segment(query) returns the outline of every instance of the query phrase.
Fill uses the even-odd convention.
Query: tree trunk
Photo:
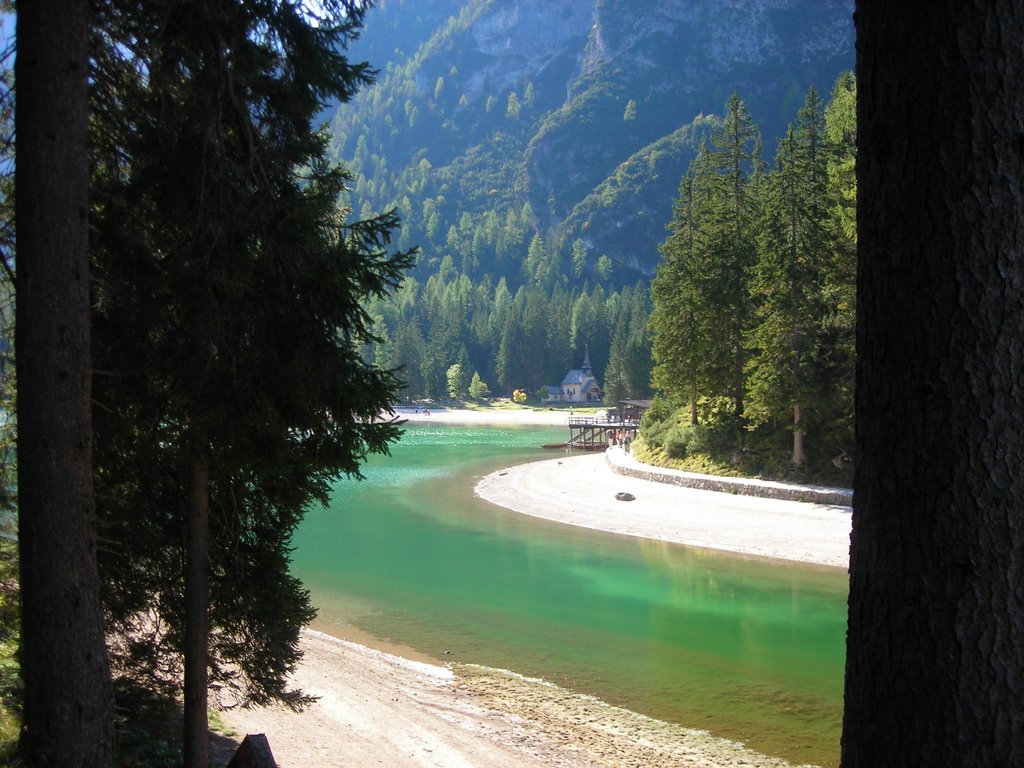
[[[84,0],[19,2],[17,23],[16,96],[17,164],[16,168],[18,447],[20,582],[22,606],[22,672],[25,685],[23,745],[28,765],[101,766],[108,764],[113,744],[112,699],[97,575],[95,517],[92,495],[88,210],[88,7]]]
[[[691,425],[695,426],[699,423],[698,404],[698,392],[696,376],[691,377],[690,400],[690,421]]]
[[[1024,5],[1016,0],[945,1],[922,8],[917,4],[866,2],[858,3],[858,294],[857,442],[842,766],[1024,766],[1024,371],[1024,43]]]
[[[746,383],[744,372],[745,357],[743,348],[741,342],[737,341],[734,353],[734,382],[733,386],[734,410],[734,415],[738,424],[743,417],[744,411],[744,400]],[[742,329],[737,332],[738,337],[742,335]]]
[[[209,566],[209,466],[206,457],[201,455],[194,459],[190,471],[190,490],[186,512],[187,520],[185,591],[184,698],[183,740],[184,768],[205,768],[208,764],[208,720]]]
[[[793,408],[793,447],[791,459],[791,463],[794,467],[801,468],[806,464],[806,456],[804,443],[805,429],[803,422],[803,409],[800,395],[802,388],[802,381],[800,365],[800,355],[797,351],[792,354],[792,372],[794,401]]]
[[[806,455],[804,443],[804,428],[802,422],[803,418],[802,413],[802,407],[800,403],[796,402],[793,407],[793,447],[791,459],[792,465],[796,467],[803,467],[806,462]]]

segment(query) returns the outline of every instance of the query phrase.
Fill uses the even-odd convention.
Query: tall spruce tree
[[[674,398],[690,403],[690,424],[698,424],[698,396],[707,383],[715,364],[711,323],[712,309],[706,302],[702,284],[707,254],[704,234],[705,218],[712,185],[709,156],[706,146],[702,145],[697,157],[681,181],[673,216],[668,226],[670,235],[660,248],[663,258],[650,288],[655,310],[651,313],[652,354],[656,364],[652,372],[652,384]]]
[[[825,111],[825,127],[830,147],[827,167],[829,216],[833,247],[829,255],[828,268],[823,277],[821,289],[827,313],[822,327],[827,353],[819,358],[818,374],[824,382],[821,392],[828,392],[827,410],[821,413],[824,430],[833,438],[835,446],[843,450],[853,442],[853,412],[856,347],[855,338],[857,244],[856,223],[857,180],[856,175],[856,101],[856,81],[852,72],[845,72],[837,78]]]
[[[627,395],[632,398],[648,397],[650,393],[651,372],[653,363],[651,353],[651,343],[648,329],[649,321],[649,298],[647,289],[642,281],[638,281],[630,293],[629,304],[630,315],[626,351]],[[626,293],[623,292],[624,302]]]
[[[185,766],[205,766],[208,683],[237,682],[245,701],[301,704],[301,692],[287,690],[287,676],[299,658],[298,631],[313,615],[308,594],[289,572],[289,540],[309,503],[326,501],[331,482],[341,473],[356,474],[366,453],[386,451],[398,428],[375,420],[397,393],[394,375],[371,367],[358,356],[371,322],[360,302],[394,287],[409,255],[387,253],[393,214],[348,225],[338,202],[348,176],[326,161],[327,136],[312,129],[313,120],[329,99],[345,100],[369,80],[370,70],[345,59],[344,46],[358,30],[368,3],[352,0],[322,2],[315,12],[302,4],[112,0],[99,4],[95,48],[94,292],[96,481],[108,553],[101,561],[107,611],[122,639],[121,667],[161,673],[177,684],[184,660]]]
[[[711,134],[712,148],[702,147],[680,185],[680,192],[669,227],[671,234],[661,248],[664,258],[650,289],[655,306],[651,322],[655,386],[690,402],[691,423],[698,422],[697,396],[728,396],[733,402],[733,414],[738,421],[744,411],[746,350],[745,335],[749,329],[751,312],[747,286],[747,271],[756,259],[756,201],[751,192],[751,177],[759,163],[759,133],[743,101],[735,94],[727,101],[725,118]]]
[[[17,231],[17,379],[21,384],[17,402],[18,444],[18,533],[25,698],[23,742],[27,759],[34,766],[100,766],[108,764],[113,750],[113,708],[96,569],[96,536],[93,500],[90,389],[88,215],[88,6],[81,0],[69,3],[39,2],[17,7],[16,118],[17,144],[15,216]]]
[[[22,746],[30,766],[107,766],[113,749],[113,710],[97,572],[90,405],[88,154],[88,4],[82,0],[65,3],[49,1],[19,4],[17,25],[18,51],[15,66],[17,151],[15,212],[17,232],[17,377],[21,385],[17,402],[19,547],[24,695]]]
[[[722,127],[710,135],[713,147],[711,160],[716,176],[705,232],[710,253],[702,280],[705,302],[713,311],[712,321],[717,344],[727,355],[713,385],[718,394],[727,394],[733,401],[734,415],[738,420],[744,413],[746,352],[745,335],[751,323],[751,310],[747,287],[747,272],[756,260],[755,226],[757,218],[756,201],[751,193],[750,177],[760,162],[757,149],[760,145],[759,132],[742,100],[734,93],[728,100]]]
[[[858,2],[858,156],[857,459],[851,544],[849,614],[841,762],[846,767],[951,765],[978,768],[1024,765],[1022,685],[1024,678],[1024,317],[1024,172],[1022,134],[1024,105],[1024,5],[1016,1],[970,2],[948,0],[929,4],[927,14],[905,3]]]
[[[743,416],[746,387],[745,372],[747,358],[746,339],[752,316],[746,274],[756,259],[757,202],[750,183],[759,165],[759,133],[743,101],[735,94],[727,101],[725,118],[711,134],[712,148],[702,147],[680,185],[680,192],[669,227],[671,234],[661,248],[664,259],[650,288],[655,305],[651,323],[655,386],[690,403],[691,423],[698,422],[697,396],[726,396],[732,400],[735,419]]]
[[[611,340],[608,363],[604,370],[603,380],[604,398],[607,405],[613,407],[630,395],[627,367],[627,328],[624,313],[620,311]]]
[[[829,235],[826,187],[827,148],[821,100],[812,86],[796,120],[778,146],[775,171],[768,177],[762,203],[764,214],[758,234],[759,256],[749,290],[756,305],[756,324],[748,337],[752,352],[749,368],[750,397],[746,413],[757,420],[779,418],[792,420],[792,466],[801,467],[807,462],[804,442],[808,417],[815,404],[814,365],[823,342],[820,331],[825,313],[821,292],[822,275],[827,269],[832,246]]]

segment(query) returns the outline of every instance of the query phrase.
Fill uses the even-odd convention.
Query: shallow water
[[[835,765],[838,761],[846,607],[846,575],[842,570],[789,564],[598,533],[517,515],[473,497],[476,478],[502,466],[556,455],[538,446],[565,438],[563,429],[411,426],[389,457],[375,457],[364,467],[365,481],[340,481],[329,509],[312,509],[296,534],[295,571],[308,587],[321,614],[316,626],[332,632],[349,625],[387,642],[404,645],[436,659],[477,663],[538,677],[657,718],[708,731],[791,761]]]

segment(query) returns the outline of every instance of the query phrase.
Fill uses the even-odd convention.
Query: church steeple
[[[587,344],[585,344],[585,357],[581,367],[582,372],[585,374],[592,374],[592,368],[591,363],[589,357],[589,348]]]

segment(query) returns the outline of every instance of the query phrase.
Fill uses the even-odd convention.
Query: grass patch
[[[209,708],[208,715],[209,730],[213,732],[229,738],[236,738],[242,735],[236,730],[225,723],[220,712]]]
[[[116,714],[115,718],[116,754],[113,765],[119,768],[179,768],[182,764],[182,708],[180,702],[161,693],[154,692],[126,680],[115,684]],[[208,708],[208,726],[211,749],[211,766],[224,765],[233,753],[242,735],[225,723],[219,711]]]
[[[667,453],[664,447],[655,448],[650,445],[640,436],[630,446],[631,452],[639,462],[658,467],[673,469],[694,473],[720,476],[741,477],[745,476],[738,468],[705,454],[697,453],[691,454],[679,459],[671,458]]]

